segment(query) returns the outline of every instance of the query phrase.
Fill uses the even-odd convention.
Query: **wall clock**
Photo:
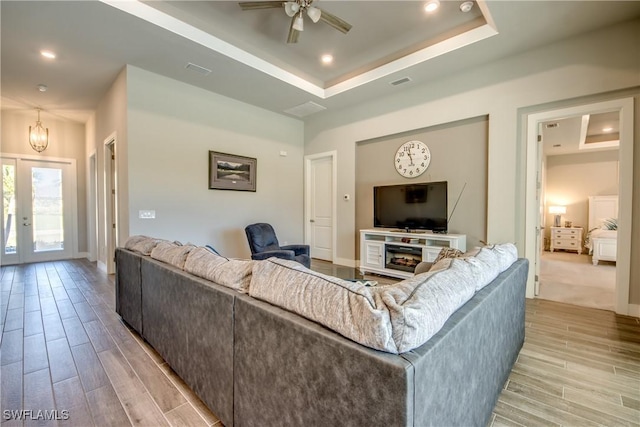
[[[402,144],[395,153],[394,162],[395,168],[398,173],[404,177],[411,178],[417,177],[424,173],[429,166],[431,158],[430,151],[426,144],[420,141],[413,140]]]

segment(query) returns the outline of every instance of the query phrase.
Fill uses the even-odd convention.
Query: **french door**
[[[3,181],[2,190],[2,230],[1,263],[4,265],[64,259],[73,257],[77,243],[74,223],[76,204],[76,174],[74,161],[44,160],[18,156],[2,156],[1,161]]]

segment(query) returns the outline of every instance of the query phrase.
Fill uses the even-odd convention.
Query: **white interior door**
[[[308,187],[309,191],[308,204],[308,242],[310,246],[310,253],[312,258],[329,261],[333,261],[333,243],[334,197],[333,190],[334,186],[333,155],[309,159],[308,164],[309,168],[308,173]]]
[[[71,258],[75,251],[75,233],[74,229],[75,207],[75,165],[71,162],[48,161],[24,158],[2,158],[3,178],[3,217],[2,264],[13,264],[55,260]]]

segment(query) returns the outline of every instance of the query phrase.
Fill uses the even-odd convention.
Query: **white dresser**
[[[583,240],[583,228],[577,227],[568,228],[562,227],[551,227],[551,242],[550,251],[553,252],[558,249],[571,250],[575,250],[578,254],[582,254]]]

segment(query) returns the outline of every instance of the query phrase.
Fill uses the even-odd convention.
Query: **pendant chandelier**
[[[40,120],[40,113],[41,109],[37,107],[38,117],[35,126],[29,126],[29,142],[32,148],[39,153],[43,151],[48,147],[49,139],[48,132],[48,128],[44,128]]]

